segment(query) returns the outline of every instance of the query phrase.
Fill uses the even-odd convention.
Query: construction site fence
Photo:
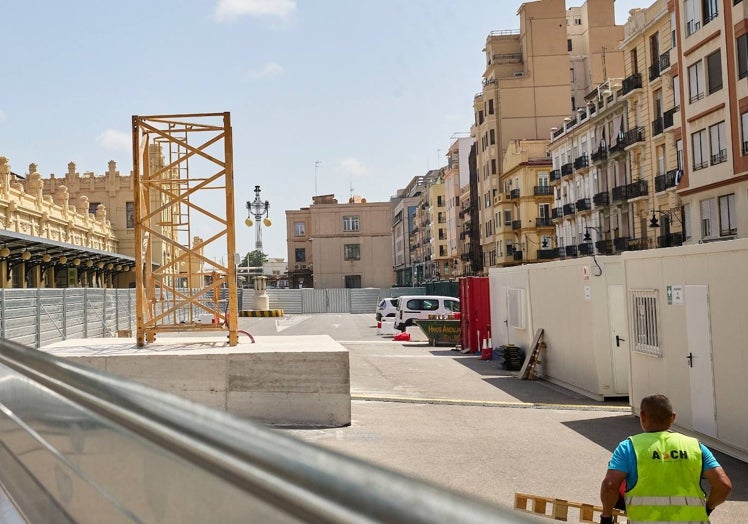
[[[451,491],[304,442],[278,431],[91,368],[9,341],[0,341],[0,510],[4,522],[161,522],[200,523],[208,522],[319,523],[369,522],[374,523],[450,523],[477,524],[539,522],[534,516]]]
[[[113,337],[122,332],[133,332],[137,326],[135,289],[105,288],[14,288],[0,290],[0,338],[9,339],[31,347],[37,348],[64,340],[79,338]],[[347,313],[374,315],[378,302],[384,298],[408,295],[443,294],[450,288],[408,287],[346,289],[266,289],[270,309],[280,309],[289,314]],[[216,311],[223,313],[227,311],[228,289],[223,288],[216,297],[210,291],[199,298],[200,305],[178,305],[167,292],[156,292],[154,314],[171,311],[162,321],[175,324],[196,322]],[[255,303],[255,289],[242,287],[238,292],[239,310],[253,310]],[[176,290],[187,295],[187,290]],[[458,297],[459,293],[446,293]]]

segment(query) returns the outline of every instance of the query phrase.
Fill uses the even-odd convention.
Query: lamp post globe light
[[[255,250],[262,251],[262,240],[261,223],[268,227],[272,226],[269,218],[267,218],[269,213],[269,203],[268,199],[263,202],[260,196],[261,189],[259,185],[256,185],[254,189],[255,195],[255,200],[246,202],[246,206],[248,213],[248,217],[245,221],[245,223],[248,227],[252,227],[253,224],[256,224],[256,233]]]

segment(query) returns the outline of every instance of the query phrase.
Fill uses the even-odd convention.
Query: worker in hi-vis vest
[[[619,488],[625,480],[625,506],[628,523],[647,522],[709,522],[709,515],[717,505],[725,501],[732,488],[730,480],[711,452],[696,439],[669,430],[676,416],[669,399],[664,394],[643,397],[640,407],[640,423],[644,432],[626,439],[617,446],[609,463],[607,473],[602,482],[600,495],[602,504],[601,524],[613,523],[612,511],[619,499]],[[702,477],[708,481],[710,488],[708,496],[703,492],[699,481]]]

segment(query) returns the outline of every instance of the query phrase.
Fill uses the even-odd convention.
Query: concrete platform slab
[[[330,427],[350,425],[351,419],[350,370],[348,350],[327,335],[310,336],[255,337],[256,344],[241,340],[237,346],[231,347],[223,336],[190,337],[158,337],[157,341],[139,349],[133,338],[96,338],[68,340],[39,348],[53,355],[72,360],[241,417],[275,425],[319,426]]]

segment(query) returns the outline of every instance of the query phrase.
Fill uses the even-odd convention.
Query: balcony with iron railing
[[[600,240],[595,242],[595,247],[598,253],[602,255],[608,255],[613,254],[613,242],[610,240]]]
[[[573,174],[573,166],[571,162],[565,164],[561,166],[561,170],[562,176],[567,176]]]
[[[614,144],[610,146],[608,150],[610,155],[614,155],[620,153],[624,151],[627,145],[624,139],[626,135],[622,132],[616,136],[616,140]]]
[[[547,185],[542,185],[544,186],[534,186],[534,189],[533,194],[536,196],[552,196],[553,194],[553,188]]]
[[[537,260],[550,260],[558,258],[558,249],[537,249]]]
[[[593,255],[594,254],[593,245],[591,242],[585,242],[587,243],[582,243],[577,245],[577,247],[578,255],[583,256],[589,255]]]
[[[563,215],[565,216],[574,214],[576,212],[574,203],[568,203],[563,205]]]
[[[643,143],[645,138],[645,134],[644,127],[638,126],[628,130],[624,133],[622,142],[624,148],[639,143]]]
[[[624,200],[627,198],[627,185],[620,185],[622,186],[617,186],[612,189],[611,194],[611,201],[616,202]]]
[[[522,221],[520,220],[513,220],[511,224],[512,230],[518,230],[522,228]]]
[[[629,241],[632,239],[629,237],[618,237],[613,239],[613,243],[614,247],[617,252],[626,251],[629,249]]]
[[[659,60],[659,59],[657,61],[650,65],[648,69],[649,73],[649,81],[651,82],[655,80],[660,77],[661,71]]]
[[[564,214],[563,212],[563,208],[557,207],[556,208],[552,208],[551,213],[551,219],[553,220],[557,220],[562,218]]]
[[[553,131],[552,135],[554,139],[557,138],[562,135],[565,131],[565,130],[563,127]]]
[[[576,245],[568,245],[570,246],[565,246],[564,251],[565,249],[565,256],[572,257],[576,257],[578,253],[578,250]]]
[[[637,89],[642,89],[642,80],[641,73],[634,73],[622,81],[622,88],[621,86],[620,96],[625,96],[630,93]]]
[[[520,189],[514,189],[510,191],[510,199],[512,200],[521,198],[520,197]]]
[[[553,227],[553,224],[551,218],[547,217],[537,217],[535,220],[535,226],[536,228],[545,227]]]
[[[652,136],[654,137],[659,135],[663,133],[664,127],[664,117],[659,117],[651,122],[652,128]]]
[[[648,195],[648,180],[637,180],[627,185],[626,192],[626,198],[631,199],[642,197]]]
[[[661,73],[666,71],[670,68],[671,64],[670,57],[670,49],[660,55],[659,60],[660,69]]]
[[[657,175],[655,178],[655,191],[659,193],[668,189],[676,186],[676,178],[678,170],[677,169],[671,170],[666,173],[662,175]]]
[[[589,159],[587,155],[583,154],[582,156],[578,157],[574,160],[574,169],[578,170],[581,169],[585,168],[589,166]]]
[[[683,234],[679,232],[671,233],[672,234],[661,235],[657,237],[657,248],[670,247],[681,246],[683,243]]]
[[[515,262],[516,261],[522,261],[523,257],[523,252],[521,251],[514,251],[512,255]]]
[[[663,120],[663,129],[668,129],[674,126],[675,123],[674,114],[680,110],[680,106],[675,106],[664,113],[662,118]]]
[[[561,170],[559,169],[555,169],[550,171],[550,181],[553,182],[560,180],[562,177]]]
[[[591,199],[587,198],[583,198],[576,201],[575,206],[577,212],[588,211],[592,210],[592,204]]]
[[[593,202],[596,207],[601,207],[610,205],[610,195],[608,191],[601,191],[603,192],[596,193],[593,197]]]
[[[607,159],[608,157],[608,152],[606,147],[600,146],[597,151],[595,151],[591,154],[591,158],[593,162],[600,162]]]

